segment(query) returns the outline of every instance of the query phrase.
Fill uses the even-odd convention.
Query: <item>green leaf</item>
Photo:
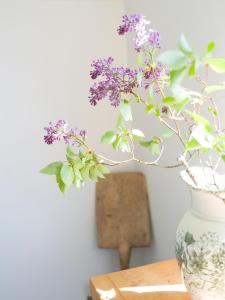
[[[132,129],[132,134],[134,138],[139,139],[144,138],[144,134],[141,130],[137,129]]]
[[[192,77],[195,75],[196,71],[195,61],[193,61],[190,66],[188,72],[189,76]]]
[[[174,107],[178,114],[179,114],[190,101],[190,99],[188,98],[186,98],[181,101],[177,102],[174,106]]]
[[[68,187],[65,185],[60,176],[60,174],[57,174],[56,177],[56,181],[61,192],[64,193],[66,192]]]
[[[160,110],[159,106],[157,107],[155,107],[154,113],[156,117],[160,117]]]
[[[113,148],[116,150],[120,149],[119,148],[120,135],[118,134],[117,133],[115,142],[112,143]]]
[[[192,55],[193,51],[189,45],[183,33],[180,38],[179,45],[180,50],[185,54],[189,56]]]
[[[170,84],[171,88],[173,88],[177,85],[180,84],[184,77],[185,77],[186,73],[186,67],[183,67],[183,68],[175,70],[170,71]]]
[[[174,133],[170,130],[168,129],[164,129],[166,130],[163,130],[160,136],[161,138],[165,139],[166,138],[170,138],[173,134]]]
[[[69,157],[73,158],[76,154],[70,146],[68,145],[66,149],[66,152]]]
[[[115,142],[116,138],[116,133],[113,131],[109,131],[105,132],[101,138],[101,143],[104,144],[111,144]]]
[[[148,104],[146,107],[145,111],[147,112],[145,113],[151,113],[152,112],[154,108],[154,104]]]
[[[207,86],[205,89],[205,92],[208,94],[213,93],[219,91],[225,90],[225,85],[209,85],[211,86]]]
[[[148,148],[151,144],[151,140],[149,141],[142,141],[138,142],[141,143],[139,144],[146,148]]]
[[[123,152],[130,152],[131,150],[129,142],[127,138],[128,137],[122,137],[124,136],[120,137],[120,138],[118,142],[118,149],[119,149]]]
[[[157,140],[152,140],[152,142],[149,148],[153,156],[156,156],[160,154],[160,151],[159,142],[155,141]]]
[[[225,73],[225,59],[219,58],[209,58],[209,60],[208,58],[206,62],[211,68],[211,69],[218,73]]]
[[[200,145],[197,140],[193,138],[193,139],[190,140],[186,143],[185,148],[187,151],[193,150],[194,149],[199,148]]]
[[[48,165],[39,171],[41,172],[41,173],[49,175],[55,175],[59,174],[61,169],[63,165],[63,163],[58,161],[56,162],[54,162]]]
[[[75,177],[74,179],[75,181],[79,180],[82,181],[83,179],[82,175],[79,169],[74,169],[74,173]]]
[[[118,129],[121,129],[123,126],[123,118],[121,114],[119,113],[116,126],[117,126]]]
[[[110,172],[107,166],[103,165],[104,164],[100,164],[99,163],[98,168],[102,174],[106,174],[110,173]]]
[[[225,162],[225,155],[221,155],[222,160]]]
[[[83,179],[89,178],[89,171],[91,167],[91,165],[90,164],[86,164],[80,171],[81,175]]]
[[[208,132],[206,130],[204,126],[205,125],[199,124],[201,125],[195,126],[196,127],[192,128],[192,132],[190,137],[192,140],[192,138],[196,140],[199,144],[200,146],[201,144],[201,149],[203,148],[208,149],[212,149],[215,143],[215,138]]]
[[[77,159],[73,161],[73,165],[72,163],[74,169],[77,170],[82,169],[82,167],[83,167],[85,163],[81,160],[79,159]]]
[[[132,113],[131,106],[129,102],[130,101],[125,100],[121,102],[120,107],[120,112],[123,117],[125,121],[132,121]]]
[[[62,168],[61,167],[60,175],[63,182],[66,186],[70,186],[73,183],[74,179],[74,172],[72,167],[68,165],[64,164]]]
[[[214,116],[218,116],[218,111],[213,107],[208,107],[208,111],[210,111],[213,115]]]
[[[181,51],[175,50],[172,50],[164,52],[158,57],[158,61],[165,65],[174,70],[178,70],[184,67],[186,67],[187,61],[187,59],[185,55]]]
[[[94,167],[91,167],[89,171],[89,175],[91,180],[97,181],[98,175],[98,171],[96,167],[97,166],[92,166]]]
[[[212,130],[212,128],[208,120],[205,119],[205,118],[194,112],[191,112],[186,110],[186,111],[193,120],[198,124],[199,124],[203,125],[205,129],[207,132],[211,132]]]
[[[210,41],[207,46],[207,53],[208,53],[212,52],[215,47],[215,45],[214,41]]]
[[[151,152],[153,156],[155,156],[159,155],[160,151],[160,149],[159,145],[160,141],[159,138],[153,138],[152,140],[148,141],[141,141],[139,142],[143,147],[148,148]]]
[[[176,102],[175,98],[171,96],[167,97],[166,97],[162,99],[164,103],[168,104],[172,104]]]

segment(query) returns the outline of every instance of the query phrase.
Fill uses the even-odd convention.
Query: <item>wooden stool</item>
[[[173,259],[140,267],[94,277],[90,279],[90,287],[93,300],[143,300],[191,300],[187,293],[180,276],[180,271],[175,259]]]

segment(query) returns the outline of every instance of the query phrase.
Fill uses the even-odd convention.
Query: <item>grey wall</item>
[[[58,191],[54,179],[40,174],[39,169],[51,161],[64,159],[64,145],[47,146],[42,142],[43,128],[49,121],[64,118],[68,120],[72,126],[79,126],[87,130],[90,140],[102,153],[107,153],[110,149],[98,147],[103,125],[111,128],[114,124],[114,115],[111,108],[104,104],[94,109],[88,103],[89,75],[91,59],[113,55],[119,64],[126,64],[126,50],[125,41],[116,36],[115,29],[123,13],[123,1],[52,1],[0,1],[0,99],[1,147],[0,180],[1,184],[0,217],[0,299],[9,300],[63,300],[86,299],[88,287],[88,280],[91,275],[108,272],[118,268],[117,252],[113,251],[101,250],[96,247],[95,234],[94,184],[90,183],[80,190],[72,189],[65,197]]]
[[[90,82],[88,78],[91,59],[111,55],[117,59],[118,65],[127,63],[126,40],[116,36],[115,29],[125,11],[122,0],[99,0],[71,1],[51,0],[47,1],[36,0],[32,1],[0,1],[0,96],[1,149],[0,179],[1,185],[0,219],[0,299],[9,300],[59,300],[86,299],[88,287],[88,278],[93,275],[118,270],[118,257],[115,251],[97,249],[95,240],[94,183],[89,183],[80,190],[73,189],[64,197],[57,189],[53,179],[39,174],[38,170],[50,161],[64,158],[64,149],[63,145],[47,146],[42,143],[42,129],[48,121],[63,118],[67,119],[72,125],[87,129],[90,141],[101,152],[116,159],[120,157],[108,148],[99,146],[99,139],[104,127],[113,128],[115,119],[114,111],[106,104],[93,108],[89,106],[87,99]],[[168,48],[175,45],[180,32],[185,32],[191,43],[200,49],[209,39],[214,38],[217,42],[217,55],[223,55],[224,49],[223,35],[225,2],[197,1],[161,1],[126,0],[125,5],[126,12],[142,12],[152,20],[154,27],[161,31],[163,43]],[[132,256],[132,265],[139,265],[174,256],[173,251],[174,232],[179,219],[189,205],[188,194],[184,192],[184,186],[179,179],[176,171],[164,171],[157,169],[146,169],[136,166],[136,170],[143,170],[148,177],[154,232],[154,246],[150,249],[134,249]],[[156,124],[142,118],[142,111],[136,110],[136,126],[147,130],[158,129]],[[132,64],[133,54],[129,45],[128,50],[130,64]],[[173,156],[173,142],[171,142],[172,149],[168,153],[169,158]],[[146,153],[139,153],[140,156],[147,159]],[[127,169],[133,170],[135,166],[131,165]]]
[[[215,54],[219,57],[224,57],[225,52],[224,33],[225,21],[224,16],[225,6],[225,2],[221,0],[214,1],[204,0],[188,0],[190,1],[178,0],[167,1],[161,0],[141,0],[137,1],[133,0],[125,0],[125,9],[126,13],[143,13],[152,23],[152,27],[160,31],[162,40],[162,46],[163,50],[176,48],[180,33],[184,33],[193,48],[199,51],[203,51],[210,40],[216,40],[216,49]],[[149,262],[174,257],[174,238],[177,225],[182,216],[190,204],[187,188],[178,176],[178,170],[168,170],[152,168],[143,168],[139,166],[135,168],[143,170],[148,178],[149,189],[151,197],[151,209],[153,222],[154,244],[150,251],[146,250],[145,255],[145,263]],[[139,108],[136,111],[136,127],[140,128],[149,135],[159,131],[160,129],[158,124],[148,118],[143,118],[143,110]],[[172,139],[168,144],[166,155],[162,161],[164,162],[173,161],[175,155],[179,149],[177,143]],[[129,40],[128,47],[128,56],[130,65],[133,65],[135,54]],[[224,102],[219,101],[223,124],[225,120],[225,109]],[[149,158],[147,153],[137,149],[139,155],[144,159],[148,160]],[[210,80],[215,83],[216,76],[210,74]],[[224,77],[220,76],[220,80],[224,82]],[[220,95],[224,100],[224,95]]]

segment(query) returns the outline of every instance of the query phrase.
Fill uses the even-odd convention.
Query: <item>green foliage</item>
[[[208,95],[209,94],[220,91],[225,90],[225,85],[209,85],[211,86],[207,86],[205,89],[205,91]]]
[[[170,50],[172,51],[167,51],[162,53],[158,58],[159,62],[166,65],[167,66],[172,70],[179,70],[185,67],[186,67],[188,61],[186,55],[182,52],[178,50]]]
[[[125,121],[132,121],[132,111],[131,106],[129,102],[130,101],[125,100],[121,102],[120,107],[120,112],[122,116]]]
[[[187,104],[190,102],[190,98],[186,97],[188,98],[184,98],[183,100],[177,102],[174,106],[175,109],[177,113],[178,114],[182,112]]]
[[[49,175],[55,175],[59,174],[61,169],[63,165],[63,163],[61,162],[57,162],[59,161],[51,163],[39,171],[41,172],[41,173]]]
[[[148,115],[150,113],[153,112],[155,105],[150,103],[151,104],[146,105],[146,106],[145,110]]]
[[[182,67],[182,68],[175,70],[170,71],[170,87],[173,88],[181,83],[185,76],[187,72],[187,71],[186,67]]]
[[[221,84],[208,85],[208,67],[212,70],[218,73],[225,73],[225,59],[211,57],[216,44],[212,41],[209,42],[203,54],[196,53],[191,47],[183,34],[180,38],[177,50],[170,50],[162,53],[156,58],[157,49],[144,49],[138,53],[136,63],[140,67],[137,75],[133,77],[135,87],[130,91],[122,88],[118,90],[120,98],[120,104],[118,110],[118,117],[115,131],[110,130],[105,132],[101,138],[101,143],[111,145],[114,150],[119,150],[123,152],[131,152],[134,159],[133,149],[136,140],[143,147],[150,151],[153,156],[159,156],[164,148],[163,143],[175,133],[183,147],[181,154],[185,156],[187,152],[196,153],[211,151],[216,151],[219,156],[225,161],[225,136],[222,135],[224,130],[219,130],[218,111],[213,101],[211,94],[225,90],[225,85]],[[61,192],[65,193],[72,184],[79,188],[87,179],[96,180],[103,178],[109,171],[107,167],[103,162],[87,144],[85,138],[83,143],[78,143],[77,147],[80,151],[77,153],[69,145],[66,150],[66,162],[53,162],[44,168],[39,172],[50,175],[55,175],[57,183]],[[127,122],[133,121],[132,110],[132,104],[144,104],[146,114],[156,117],[160,123],[168,128],[158,136],[154,136],[150,139],[145,140],[145,135],[140,129],[128,129],[132,127]],[[182,86],[186,77],[189,81],[193,77],[199,84],[198,92]],[[130,80],[126,74],[124,77],[114,78],[125,85]],[[186,232],[185,241],[188,245],[193,242],[193,237]],[[208,110],[209,120],[202,115],[202,108],[203,104]],[[204,75],[200,78],[201,72],[200,67],[204,67]],[[145,80],[145,87],[142,86]],[[149,129],[152,129],[150,122]],[[213,120],[212,126],[210,120]],[[116,73],[112,76],[117,76]]]
[[[179,48],[185,55],[190,56],[193,54],[193,51],[189,45],[183,33],[180,37],[179,46]]]
[[[200,115],[194,112],[193,112],[186,110],[186,111],[188,114],[197,124],[202,125],[203,125],[206,131],[207,132],[211,132],[212,130],[212,128],[208,120],[203,117]]]
[[[208,108],[208,112],[209,111],[214,115],[212,116],[216,116],[214,117],[218,116],[218,111],[213,107],[209,106]]]
[[[89,179],[94,180],[98,180],[98,178],[104,178],[104,174],[110,173],[109,172],[108,168],[99,161],[97,157],[94,153],[81,153],[83,152],[76,153],[69,147],[67,147],[67,162],[55,162],[42,169],[41,172],[50,175],[56,175],[56,181],[61,192],[64,193],[68,190],[70,186],[74,184],[78,189],[85,181]]]
[[[170,105],[170,104],[174,104],[176,101],[174,97],[170,96],[168,97],[166,97],[162,99],[163,102]]]
[[[195,76],[196,72],[196,64],[195,60],[193,61],[192,62],[189,68],[188,73],[190,77],[191,77]]]
[[[134,139],[138,140],[144,138],[144,134],[141,130],[137,129],[132,129],[132,134]]]
[[[117,150],[119,150],[123,152],[130,152],[131,150],[130,144],[129,141],[128,136],[118,135],[117,134],[117,138],[116,141],[112,144],[114,149]]]
[[[215,46],[215,45],[214,41],[210,41],[207,46],[207,48],[206,52],[209,53],[210,53],[214,50]]]
[[[66,186],[70,186],[73,183],[75,175],[74,172],[73,167],[69,165],[65,164],[64,164],[62,168],[61,167],[60,176],[63,182]]]
[[[123,123],[123,118],[121,114],[119,113],[116,125],[117,128],[120,129],[124,127],[123,125],[124,121]]]
[[[56,181],[61,192],[64,193],[68,190],[68,188],[62,180],[60,174],[59,174],[57,175],[56,176]]]
[[[113,131],[109,131],[105,132],[101,138],[101,143],[104,144],[113,144],[115,141],[117,137],[116,133]]]
[[[153,156],[158,156],[160,153],[160,139],[158,137],[154,137],[154,138],[148,141],[141,141],[139,142],[141,146],[145,147],[146,148],[150,151]]]
[[[198,149],[200,146],[199,142],[194,138],[192,138],[192,139],[188,141],[185,145],[185,146],[186,151],[195,150],[193,149]]]
[[[72,148],[68,145],[66,149],[66,152],[69,158],[70,156],[71,158],[75,156],[76,155]]]
[[[210,58],[206,60],[206,62],[211,68],[213,70],[218,73],[225,73],[225,59],[219,58]]]

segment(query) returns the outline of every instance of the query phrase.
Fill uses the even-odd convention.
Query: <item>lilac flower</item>
[[[49,123],[49,126],[44,128],[44,131],[45,129],[47,134],[44,137],[44,139],[45,143],[49,144],[49,145],[56,141],[60,141],[67,126],[67,122],[63,120],[58,120],[54,126],[52,122]]]
[[[107,59],[100,59],[93,62],[92,65],[95,68],[90,73],[92,79],[96,79],[100,74],[104,79],[94,84],[90,89],[90,94],[89,98],[91,105],[95,105],[101,100],[105,98],[109,100],[111,105],[115,107],[119,105],[121,93],[129,94],[137,85],[136,74],[137,76],[137,71],[122,67],[110,67],[113,60],[111,57]]]
[[[67,126],[68,126],[67,122],[63,120],[58,120],[55,124],[54,126],[52,122],[49,123],[49,126],[44,128],[45,129],[47,133],[44,137],[44,139],[45,143],[49,144],[49,145],[54,143],[55,141],[59,141],[63,140],[66,144],[76,145],[80,145],[82,143],[79,139],[85,140],[86,135],[86,131],[81,129],[79,133],[75,127],[75,129],[71,129],[67,130]]]
[[[150,22],[146,20],[144,15],[139,14],[135,14],[131,15],[124,15],[122,18],[123,25],[122,23],[117,30],[119,35],[123,35],[129,32],[133,32],[135,33],[134,42],[134,47],[137,52],[144,51],[149,49],[160,48],[160,35],[158,31],[155,31],[151,29],[147,29],[146,26],[151,23]]]
[[[85,139],[86,135],[86,131],[85,130],[81,130],[80,133],[81,138],[84,139]]]
[[[160,48],[160,33],[158,31],[150,30],[148,38],[149,46],[150,44],[151,48]]]
[[[94,62],[90,65],[95,69],[90,72],[90,75],[92,79],[96,79],[97,77],[101,75],[105,75],[107,71],[108,71],[110,66],[114,60],[112,57],[110,57],[106,59],[100,59],[93,61]]]
[[[137,32],[144,28],[145,26],[146,25],[150,23],[150,22],[145,20],[145,16],[141,14],[135,14],[131,15],[125,15],[122,17],[122,21],[123,23],[117,30],[119,35],[123,35],[128,32]]]
[[[71,128],[73,129],[70,129],[66,132],[64,132],[63,137],[65,144],[71,144],[69,143],[73,144],[75,140],[74,141],[74,136],[76,136],[77,130],[76,128]]]

